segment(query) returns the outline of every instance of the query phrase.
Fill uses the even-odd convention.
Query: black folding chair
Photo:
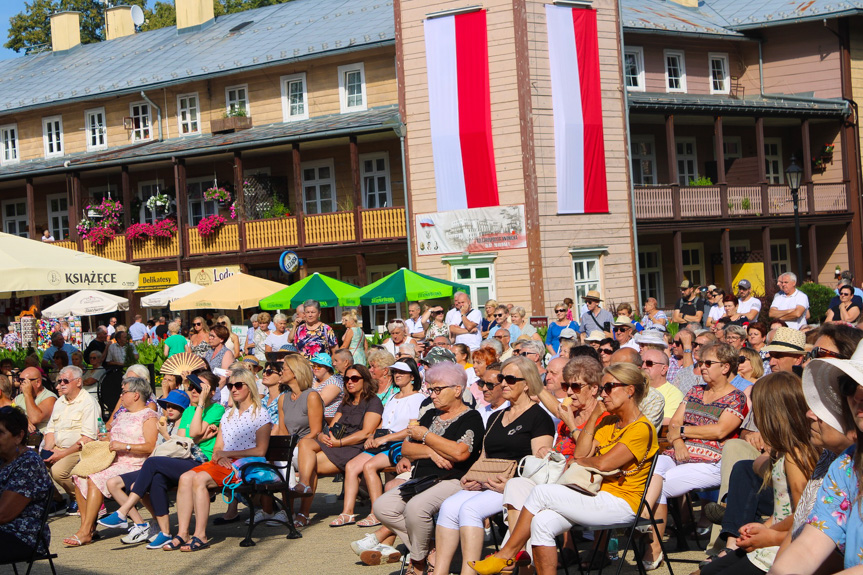
[[[48,560],[53,575],[57,575],[53,560],[59,556],[50,552],[49,545],[44,533],[48,518],[50,508],[53,497],[53,489],[48,489],[43,503],[43,507],[35,546],[29,558],[25,560],[19,559],[4,559],[0,554],[0,565],[12,565],[15,575],[18,575],[17,563],[27,562],[28,567],[25,575],[29,575],[35,562],[42,560]]]
[[[100,408],[103,415],[103,422],[111,414],[119,401],[122,390],[122,381],[124,372],[123,368],[114,366],[106,368],[106,372],[101,381],[99,382],[97,392]]]

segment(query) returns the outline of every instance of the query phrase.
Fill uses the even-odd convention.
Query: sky
[[[8,37],[9,19],[14,15],[24,10],[24,0],[2,0],[0,3],[0,29],[2,29],[2,35],[0,35],[0,46],[6,42]],[[20,55],[12,51],[4,48],[0,48],[0,60],[4,60],[10,58],[15,57]]]

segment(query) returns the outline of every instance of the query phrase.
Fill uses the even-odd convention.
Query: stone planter
[[[229,133],[252,128],[252,117],[236,116],[229,117],[216,119],[211,120],[211,130],[212,134]]]

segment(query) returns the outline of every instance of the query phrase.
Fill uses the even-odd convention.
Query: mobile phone
[[[190,373],[186,378],[192,388],[196,391],[200,393],[202,390],[202,381],[200,377],[196,374]]]
[[[609,332],[612,331],[611,326],[611,322],[604,322],[603,327],[603,331]]]

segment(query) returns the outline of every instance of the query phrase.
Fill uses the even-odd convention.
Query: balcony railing
[[[116,235],[113,239],[105,241],[103,245],[96,245],[87,240],[83,240],[83,247],[85,252],[91,254],[119,261],[126,261],[126,240],[124,235]]]
[[[295,217],[245,221],[246,243],[246,249],[251,250],[268,249],[282,247],[293,247],[298,245],[297,222]]]
[[[385,208],[365,210],[361,211],[361,222],[363,238],[367,240],[374,239],[387,239],[397,237],[405,237],[406,233],[405,226],[405,209],[396,207],[398,208]]]
[[[328,244],[350,242],[354,242],[356,238],[354,212],[336,212],[327,214],[307,215],[304,218],[306,244]]]
[[[159,259],[175,257],[179,256],[179,236],[175,235],[171,238],[150,238],[146,240],[134,240],[130,241],[131,247],[132,260],[142,260]]]
[[[725,186],[725,196],[723,200],[723,186],[635,186],[635,209],[637,219],[643,220],[705,218],[786,215],[793,214],[793,200],[789,187],[784,185],[768,185],[762,194],[762,186]],[[847,212],[847,188],[845,183],[812,184],[815,213]],[[809,209],[809,186],[803,186],[799,191],[799,209],[801,214],[813,213]],[[766,195],[767,205],[763,206]]]
[[[78,247],[76,242],[71,240],[62,240],[60,241],[54,241],[53,245],[77,251]]]
[[[223,225],[211,234],[207,236],[201,236],[198,231],[197,227],[187,227],[188,238],[189,242],[189,255],[195,255],[219,253],[227,253],[239,251],[239,237],[238,233],[239,225],[236,223],[228,223]]]

